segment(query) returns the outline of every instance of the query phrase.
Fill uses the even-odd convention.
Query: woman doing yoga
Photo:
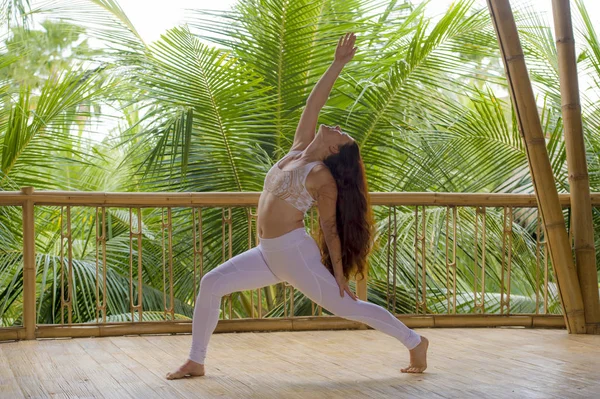
[[[333,62],[310,94],[298,125],[291,151],[272,167],[267,174],[258,205],[257,228],[260,242],[258,246],[232,258],[202,277],[193,317],[192,342],[188,360],[174,372],[167,374],[168,379],[205,375],[204,364],[210,337],[217,325],[221,298],[228,293],[255,289],[285,281],[292,285],[313,301],[337,316],[361,322],[398,339],[410,352],[410,364],[401,372],[418,373],[425,371],[428,340],[410,329],[383,307],[358,299],[349,287],[347,281],[351,272],[364,273],[373,238],[373,223],[364,168],[357,143],[337,126],[320,125],[316,136],[315,131],[319,112],[324,105],[335,81],[343,68],[354,56],[356,35],[349,33],[340,38]],[[306,231],[304,225],[305,212],[316,202],[318,209],[320,225],[319,238],[320,246]]]

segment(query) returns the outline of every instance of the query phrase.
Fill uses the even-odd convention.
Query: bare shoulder
[[[335,181],[329,169],[326,165],[322,164],[317,164],[319,165],[314,166],[307,177],[307,184],[313,187],[317,188],[323,185],[332,184],[332,182],[335,186]]]
[[[306,182],[306,188],[311,194],[315,199],[319,197],[319,193],[328,192],[337,192],[337,186],[335,180],[332,175],[328,167],[323,164],[319,164],[312,169],[307,177]]]

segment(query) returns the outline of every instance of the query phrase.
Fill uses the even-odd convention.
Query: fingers
[[[339,39],[338,45],[344,47],[353,47],[355,43],[356,39],[356,35],[352,32],[348,32]]]
[[[352,291],[349,287],[350,286],[346,286],[345,289],[346,291],[352,299],[356,301],[357,299],[356,295]]]
[[[337,282],[340,290],[340,297],[344,298],[344,292],[348,293],[348,294],[354,301],[358,300],[358,298],[355,294],[350,288],[347,282],[345,281],[340,281],[336,279]]]

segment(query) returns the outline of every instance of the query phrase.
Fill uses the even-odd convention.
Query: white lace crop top
[[[291,151],[275,164],[268,172],[265,178],[264,189],[290,204],[295,208],[304,213],[308,211],[315,201],[305,187],[305,180],[312,168],[322,162],[318,161],[312,162],[300,167],[290,170],[283,170],[278,166],[283,160],[292,155],[300,153],[302,151]]]

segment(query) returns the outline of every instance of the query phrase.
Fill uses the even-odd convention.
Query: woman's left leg
[[[362,322],[378,330],[396,338],[411,351],[411,366],[405,369],[412,373],[414,369],[425,368],[424,359],[420,366],[415,365],[420,362],[413,355],[424,347],[425,353],[428,341],[423,337],[423,345],[420,345],[422,341],[421,336],[409,328],[383,307],[366,301],[352,299],[347,293],[342,298],[339,293],[339,288],[334,277],[322,264],[320,251],[315,241],[307,234],[297,245],[286,249],[277,251],[262,249],[269,268],[280,277],[298,289],[313,301],[339,317]]]

